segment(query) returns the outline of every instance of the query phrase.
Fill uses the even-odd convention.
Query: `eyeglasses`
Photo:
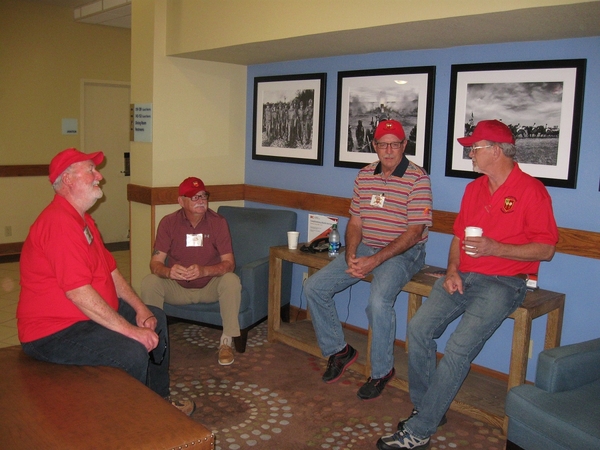
[[[404,141],[398,141],[396,142],[389,143],[381,142],[376,142],[375,146],[376,144],[377,149],[381,150],[385,150],[389,147],[388,146],[392,148],[393,150],[397,150],[401,148]]]
[[[486,145],[488,146],[472,147],[471,146],[471,151],[474,153],[476,153],[478,150],[487,148],[494,147],[494,145]]]
[[[195,195],[191,197],[188,197],[194,202],[195,202],[201,199],[204,200],[208,200],[209,196],[209,193],[207,192],[203,194],[201,194]]]

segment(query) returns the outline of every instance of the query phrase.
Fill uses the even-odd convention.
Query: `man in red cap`
[[[445,414],[467,375],[471,364],[486,342],[500,325],[523,301],[526,295],[528,274],[537,274],[540,262],[552,260],[558,238],[558,232],[552,209],[551,199],[544,185],[538,180],[522,172],[514,158],[516,151],[514,136],[506,125],[496,120],[485,120],[478,123],[471,136],[457,139],[460,144],[469,148],[474,170],[484,174],[466,186],[459,213],[454,224],[454,236],[450,246],[446,275],[436,281],[428,300],[422,305],[409,324],[407,334],[409,342],[409,384],[413,410],[409,418],[400,421],[397,433],[380,438],[377,444],[379,450],[400,449],[425,449],[438,426],[446,422]],[[436,339],[440,337],[450,323],[460,316],[460,321],[447,342],[442,358],[436,366]],[[484,231],[481,237],[465,237],[465,227],[479,227]]]
[[[241,301],[241,283],[239,277],[234,273],[235,263],[231,238],[228,225],[225,218],[208,208],[209,195],[202,180],[195,177],[188,177],[180,184],[178,201],[181,209],[162,218],[157,231],[153,254],[150,263],[151,273],[142,280],[142,298],[146,304],[162,308],[164,303],[179,305],[202,303],[211,303],[218,299],[223,326],[223,333],[220,339],[218,361],[222,365],[231,365],[234,360],[232,341],[233,337],[241,336],[238,317]]]
[[[96,168],[105,158],[102,152],[86,154],[70,147],[56,155],[50,163],[49,177],[55,191],[54,199],[38,217],[32,226],[23,247],[20,258],[21,291],[17,311],[18,335],[25,353],[37,359],[58,364],[112,366],[124,370],[164,398],[169,398],[169,354],[166,317],[160,309],[147,307],[136,294],[121,274],[112,255],[105,248],[100,234],[91,216],[86,212],[104,195],[99,185],[103,178]],[[195,408],[194,402],[184,401],[174,405],[189,416]]]
[[[379,397],[387,383],[395,375],[393,350],[396,330],[394,303],[403,286],[423,267],[425,259],[425,244],[432,221],[432,199],[429,176],[424,170],[411,162],[404,155],[407,142],[402,125],[396,120],[384,120],[377,125],[371,145],[380,160],[361,169],[355,180],[349,220],[345,234],[346,250],[325,267],[307,279],[304,289],[321,353],[330,359],[322,379],[327,383],[333,383],[341,377],[346,368],[356,361],[358,352],[346,343],[334,301],[335,294],[355,284],[369,274],[373,275],[366,312],[372,332],[371,355],[371,375],[357,393],[359,399],[368,400]]]

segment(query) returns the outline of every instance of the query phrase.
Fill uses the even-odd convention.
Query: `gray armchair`
[[[537,367],[535,385],[526,384],[512,388],[507,395],[505,410],[508,417],[507,450],[523,449],[528,450],[600,449],[600,338],[590,341],[554,348],[540,353]]]
[[[241,336],[234,339],[236,349],[240,354],[245,351],[248,331],[268,317],[269,247],[287,244],[287,231],[296,230],[297,214],[288,210],[222,206],[216,211],[226,218],[230,229],[236,265],[235,273],[240,277],[242,288],[242,296],[239,317]],[[164,303],[164,311],[168,317],[186,320],[214,326],[222,326],[218,300],[213,303],[176,306]],[[283,266],[282,277],[282,309],[289,311],[292,265],[288,263]]]

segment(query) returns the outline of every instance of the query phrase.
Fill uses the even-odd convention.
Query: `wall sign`
[[[144,103],[142,104],[132,104],[130,107],[130,140],[137,142],[152,142],[152,103]]]

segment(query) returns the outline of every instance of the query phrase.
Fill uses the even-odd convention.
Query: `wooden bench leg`
[[[545,342],[544,349],[548,349],[558,347],[560,344],[562,331],[562,327],[564,311],[564,296],[561,303],[559,307],[549,312],[547,320]]]
[[[408,326],[412,318],[416,313],[421,306],[423,297],[417,294],[409,293],[408,296],[407,324],[408,328]],[[409,349],[408,334],[405,338],[405,350],[408,354]]]

